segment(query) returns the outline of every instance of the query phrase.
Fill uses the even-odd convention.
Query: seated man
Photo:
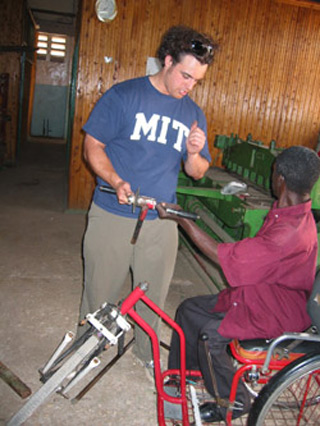
[[[221,267],[230,287],[221,291],[218,295],[207,295],[195,297],[186,300],[177,308],[176,321],[183,329],[186,339],[186,369],[200,369],[204,378],[205,385],[210,394],[228,400],[232,381],[235,370],[226,349],[232,339],[274,338],[285,332],[301,332],[311,325],[306,309],[306,304],[311,291],[316,271],[317,249],[317,229],[311,209],[310,191],[320,175],[320,159],[312,149],[300,146],[294,146],[282,151],[275,161],[272,177],[273,192],[277,200],[268,214],[262,227],[254,238],[247,238],[234,243],[218,243],[203,231],[192,221],[167,213],[165,209],[168,204],[159,204],[157,208],[161,218],[175,220],[185,230],[192,240],[205,255]],[[203,420],[211,422],[225,419],[227,408],[212,402],[201,405],[200,412]],[[237,403],[233,412],[233,418],[239,417],[250,410],[250,398],[244,384],[240,382],[236,397]],[[173,332],[169,360],[169,369],[179,368],[179,336]],[[211,378],[208,357],[204,346],[208,348],[215,377],[216,387]],[[207,335],[206,343],[200,338],[203,334]]]

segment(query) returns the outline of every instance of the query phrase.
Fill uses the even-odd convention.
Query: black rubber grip
[[[180,210],[176,210],[169,208],[165,208],[166,212],[169,213],[188,219],[196,221],[198,219],[200,219],[199,215],[198,215],[195,213],[188,212]]]
[[[99,185],[99,190],[100,190],[104,192],[113,193],[111,194],[116,194],[116,190],[114,188],[102,185],[100,187]]]

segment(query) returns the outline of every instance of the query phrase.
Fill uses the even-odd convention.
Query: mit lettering
[[[141,140],[142,133],[148,140],[152,142],[156,142],[162,144],[167,144],[167,135],[169,126],[176,131],[176,138],[174,143],[173,148],[180,152],[181,152],[182,144],[184,138],[188,137],[190,131],[189,128],[182,123],[176,120],[171,120],[171,118],[166,116],[161,116],[157,114],[153,114],[149,121],[146,120],[144,113],[136,113],[136,121],[133,133],[130,137],[131,140]]]

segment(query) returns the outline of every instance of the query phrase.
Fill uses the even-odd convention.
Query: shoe
[[[199,406],[200,416],[202,421],[210,423],[211,422],[223,421],[225,420],[222,415],[219,408],[216,403],[212,402],[207,402]]]

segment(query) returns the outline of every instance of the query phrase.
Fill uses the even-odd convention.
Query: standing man
[[[200,368],[207,388],[213,396],[217,396],[212,381],[204,341],[200,338],[205,334],[220,397],[228,401],[235,369],[231,359],[227,352],[227,347],[232,339],[276,338],[286,332],[302,332],[311,325],[306,306],[315,277],[318,245],[316,224],[311,209],[310,193],[320,174],[320,160],[314,150],[300,146],[293,146],[282,151],[276,159],[272,177],[272,188],[277,200],[268,214],[262,227],[254,238],[247,238],[234,243],[218,243],[191,221],[168,214],[162,204],[157,206],[161,217],[175,220],[186,231],[192,240],[205,255],[221,267],[230,286],[216,295],[199,296],[185,300],[177,309],[176,320],[183,330],[186,338],[186,367],[190,370]],[[213,401],[200,406],[201,419],[208,422],[223,421],[226,417],[226,408],[219,406]],[[237,392],[237,404],[233,412],[233,418],[239,417],[250,409],[250,397],[244,384],[240,381]],[[180,361],[179,336],[173,332],[169,357],[169,369],[179,369]]]
[[[138,78],[115,85],[103,95],[93,110],[85,126],[84,157],[97,177],[97,182],[88,216],[88,224],[84,239],[84,288],[80,313],[81,320],[87,313],[98,309],[104,301],[116,303],[130,271],[134,287],[144,280],[149,283],[148,297],[163,308],[174,269],[178,243],[177,225],[173,222],[159,220],[157,210],[149,211],[135,246],[130,243],[140,211],[133,213],[127,198],[139,189],[141,195],[152,197],[159,201],[175,202],[178,173],[182,161],[186,173],[194,179],[202,178],[207,170],[211,159],[206,138],[206,119],[200,108],[187,95],[204,76],[218,46],[207,36],[187,27],[179,26],[170,28],[164,35],[157,52],[162,68],[157,74]],[[152,354],[149,339],[142,330],[137,329],[135,334],[136,342],[134,352],[146,366],[152,366]],[[140,315],[159,333],[159,319],[142,303],[136,307]],[[116,195],[100,191],[99,185],[108,185],[116,190]]]

